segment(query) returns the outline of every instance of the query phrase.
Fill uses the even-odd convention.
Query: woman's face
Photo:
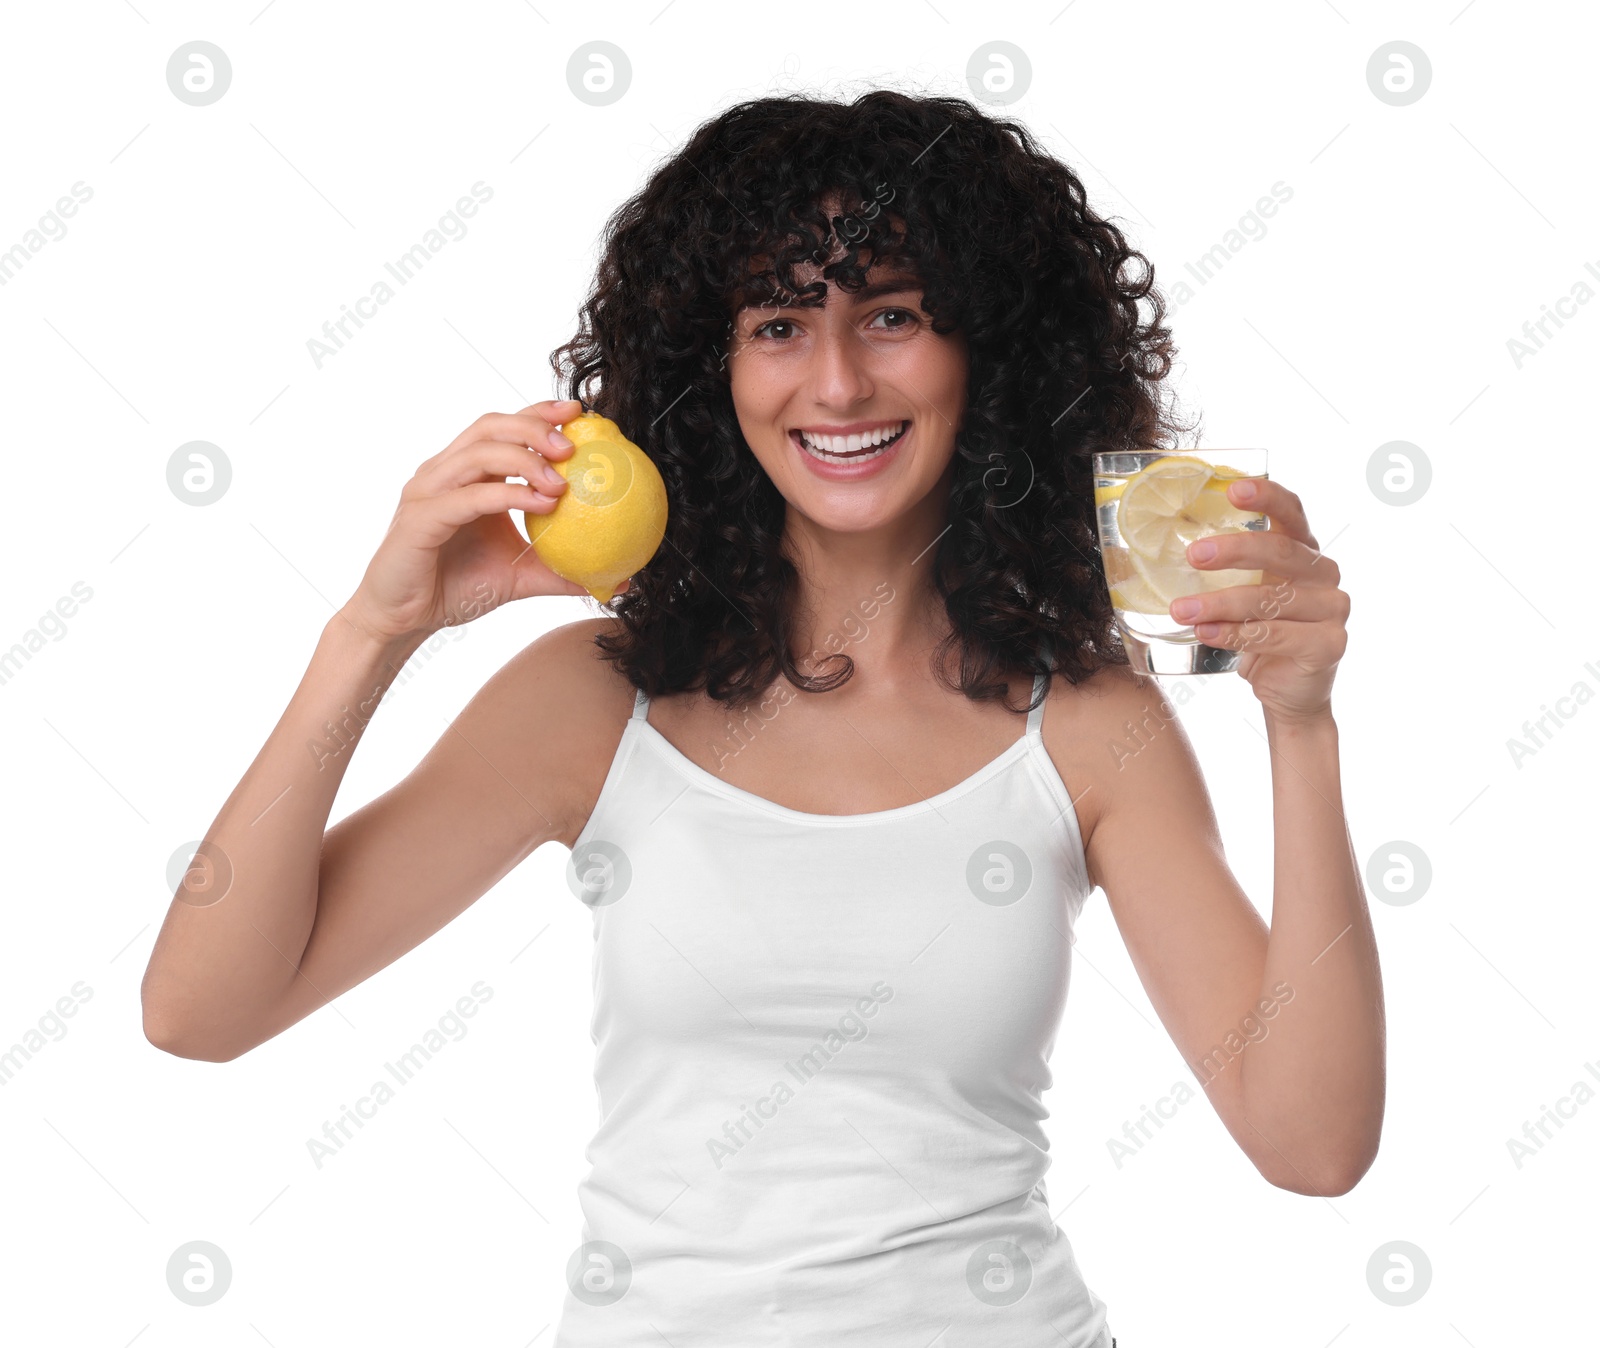
[[[812,307],[764,305],[735,314],[729,354],[731,394],[745,441],[790,506],[825,529],[863,532],[895,520],[930,496],[949,467],[965,405],[968,362],[966,344],[960,331],[941,337],[919,306],[920,290],[913,277],[886,264],[868,270],[866,287],[852,296],[829,283],[824,304]],[[795,270],[801,286],[818,277],[820,269],[810,265]]]

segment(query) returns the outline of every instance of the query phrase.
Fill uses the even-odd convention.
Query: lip
[[[908,440],[914,435],[917,423],[914,419],[902,419],[909,421],[907,428],[885,451],[873,458],[861,462],[845,463],[825,463],[806,451],[800,442],[798,429],[790,430],[787,438],[804,465],[814,475],[824,480],[835,482],[850,482],[865,479],[885,470],[893,463]],[[855,423],[850,431],[818,430],[820,434],[847,434],[874,428],[886,424],[881,421]]]

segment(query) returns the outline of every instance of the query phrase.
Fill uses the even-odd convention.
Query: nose
[[[813,398],[819,406],[847,408],[858,404],[871,396],[874,386],[868,367],[869,347],[846,321],[831,320],[821,324],[819,335],[813,346],[808,374]]]

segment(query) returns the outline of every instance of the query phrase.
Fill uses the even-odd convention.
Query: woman
[[[1374,1159],[1384,1103],[1382,995],[1371,927],[1343,819],[1330,691],[1350,605],[1294,494],[1272,480],[1229,493],[1272,519],[1270,532],[1224,536],[1197,566],[1263,568],[1265,584],[1204,594],[1193,617],[1208,644],[1245,651],[1238,668],[1261,702],[1272,755],[1276,880],[1270,933],[1230,873],[1193,751],[1153,681],[1131,674],[1112,622],[1095,538],[1089,453],[1158,447],[1178,432],[1162,395],[1173,352],[1149,266],[1026,132],[960,101],[877,91],[846,105],[794,97],[754,100],[709,121],[613,219],[580,334],[552,358],[559,375],[652,455],[670,492],[666,542],[602,617],[557,627],[499,670],[407,779],[323,833],[353,743],[383,688],[428,635],[516,598],[583,592],[542,567],[506,514],[555,509],[573,400],[483,416],[416,472],[359,587],[326,629],[288,710],[212,826],[201,852],[232,865],[225,902],[179,890],[143,985],[146,1034],[168,1052],[223,1062],[276,1034],[424,941],[547,840],[574,848],[569,883],[593,911],[596,1073],[601,1109],[557,1348],[646,1344],[1035,1345],[1106,1348],[1109,1321],[1049,1211],[1041,1094],[1068,984],[1073,921],[1093,888],[1102,888],[1154,1007],[1241,1149],[1270,1183],[1305,1195],[1346,1193]]]

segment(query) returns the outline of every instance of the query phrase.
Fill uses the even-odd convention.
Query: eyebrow
[[[861,300],[868,299],[884,294],[914,291],[921,292],[925,287],[916,277],[908,276],[882,280],[865,285],[859,290],[852,292],[841,292],[851,299]]]
[[[838,291],[848,303],[864,301],[886,294],[926,291],[925,284],[913,275],[870,282],[856,291]],[[808,308],[821,307],[815,303],[803,305],[781,305],[773,303],[771,299],[756,299],[742,306],[743,310],[799,307]]]

